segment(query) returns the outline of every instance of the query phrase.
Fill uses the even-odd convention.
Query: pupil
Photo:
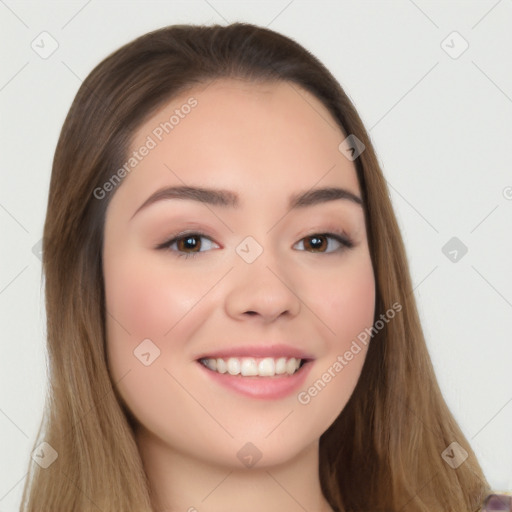
[[[310,245],[313,246],[314,249],[318,249],[321,248],[322,243],[322,239],[318,237],[311,237],[310,240]]]
[[[183,241],[185,245],[185,249],[195,249],[197,246],[198,248],[198,242],[194,239],[198,237],[190,236],[190,237],[184,238]]]

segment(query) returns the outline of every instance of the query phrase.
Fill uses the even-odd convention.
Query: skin
[[[199,102],[126,177],[113,196],[106,214],[103,254],[107,316],[107,346],[109,370],[120,395],[138,423],[135,434],[157,510],[182,511],[332,511],[321,492],[318,471],[319,438],[341,413],[358,380],[367,350],[366,346],[306,405],[299,403],[296,392],[282,399],[266,400],[244,396],[214,383],[195,361],[200,354],[223,347],[275,342],[294,345],[312,354],[315,360],[302,391],[313,385],[349,348],[356,336],[374,322],[375,282],[367,240],[363,207],[347,200],[335,200],[292,211],[287,209],[289,195],[319,187],[342,187],[361,197],[354,164],[337,149],[345,136],[322,103],[306,91],[287,83],[257,84],[225,78],[204,86],[197,86],[175,98],[146,121],[133,137],[132,150],[142,146],[154,129],[192,96]],[[240,196],[240,207],[230,208],[181,199],[160,200],[132,215],[153,192],[164,186],[184,184],[232,190]],[[176,256],[190,248],[184,243],[160,250],[155,247],[186,229],[202,231],[208,237],[195,239],[202,247],[194,259]],[[308,243],[314,234],[330,232],[336,227],[345,230],[355,245],[347,249],[333,239],[324,238],[318,253]],[[234,250],[246,236],[252,236],[264,251],[250,265]],[[147,337],[160,349],[160,355],[147,367],[134,356],[134,350]],[[244,467],[236,453],[249,441],[263,454],[254,467]]]

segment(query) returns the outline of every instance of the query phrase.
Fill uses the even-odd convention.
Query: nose
[[[225,300],[226,313],[233,318],[240,320],[251,316],[258,317],[265,323],[271,323],[281,316],[294,317],[301,311],[301,300],[294,287],[294,280],[289,268],[287,273],[275,257],[270,254],[271,250],[265,250],[253,263],[247,263],[241,259],[237,261],[236,266],[230,274],[229,288]]]

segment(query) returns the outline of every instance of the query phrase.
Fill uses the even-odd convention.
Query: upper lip
[[[203,353],[196,359],[208,359],[236,357],[255,357],[259,358],[270,357],[275,358],[282,357],[302,359],[314,359],[312,355],[293,346],[283,344],[263,345],[259,344],[257,345],[246,345],[237,347],[233,346],[222,349],[218,349]]]

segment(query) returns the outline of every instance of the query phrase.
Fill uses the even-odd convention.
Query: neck
[[[301,452],[292,459],[278,465],[244,468],[237,466],[229,466],[215,465],[174,449],[143,428],[139,428],[136,437],[143,464],[148,478],[153,505],[155,512],[224,512],[229,509],[239,512],[259,512],[263,509],[267,512],[301,512],[305,510],[319,512],[333,512],[322,493],[320,484],[318,467],[319,459],[318,441]]]

